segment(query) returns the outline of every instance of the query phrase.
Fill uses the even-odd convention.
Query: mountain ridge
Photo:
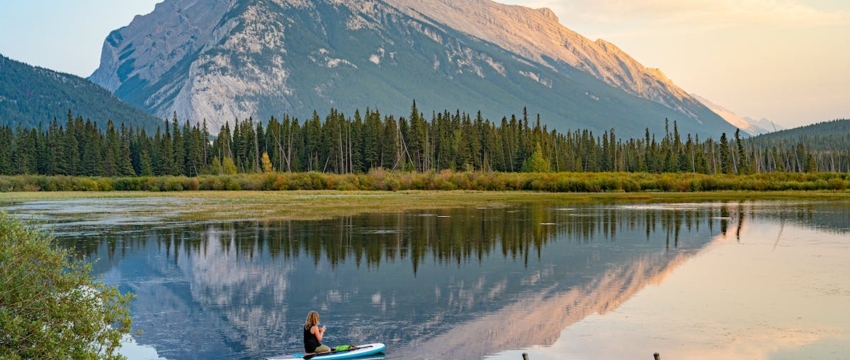
[[[775,131],[783,130],[783,128],[778,126],[770,120],[766,119],[755,120],[747,117],[740,117],[732,111],[721,106],[697,94],[691,94],[693,97],[720,116],[732,125],[742,130],[751,136],[755,136],[768,133]]]
[[[711,135],[735,130],[656,70],[645,68],[614,45],[601,40],[593,42],[559,24],[552,10],[503,5],[487,0],[454,3],[444,0],[361,0],[217,0],[213,2],[170,0],[158,5],[153,12],[110,34],[104,43],[101,67],[90,77],[126,101],[161,116],[175,113],[196,123],[205,118],[215,127],[236,119],[289,115],[305,119],[314,111],[332,107],[347,113],[368,107],[389,113],[407,114],[412,99],[428,110],[459,109],[468,112],[482,111],[493,120],[527,109],[558,130],[585,128],[600,132],[615,127],[622,135],[641,136],[646,128],[660,133],[665,118],[679,121],[680,131]],[[564,50],[544,50],[554,44]],[[532,37],[549,40],[524,41]]]
[[[19,124],[26,128],[36,127],[40,124],[47,125],[55,118],[63,123],[69,110],[76,116],[82,116],[97,122],[101,129],[105,129],[109,119],[117,125],[122,124],[139,127],[153,132],[163,121],[143,111],[125,103],[103,88],[83,78],[73,75],[34,66],[0,55],[0,120],[0,125],[8,125],[15,126]]]

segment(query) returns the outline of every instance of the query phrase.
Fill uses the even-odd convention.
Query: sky
[[[658,68],[686,91],[702,96],[742,117],[767,118],[784,127],[792,127],[841,118],[850,118],[850,1],[844,0],[497,0],[503,3],[550,8],[558,15],[563,25],[593,40],[601,38],[615,44],[647,67]],[[98,67],[103,41],[110,32],[128,24],[136,15],[149,13],[160,0],[1,0],[0,5],[0,54],[33,65],[86,77]]]

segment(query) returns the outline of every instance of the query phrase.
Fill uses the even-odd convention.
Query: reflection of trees
[[[586,243],[598,241],[615,241],[618,232],[644,229],[648,242],[650,235],[660,231],[666,235],[666,248],[678,248],[681,234],[719,223],[721,232],[725,233],[733,211],[743,216],[743,208],[731,209],[728,205],[689,207],[655,207],[624,210],[620,208],[590,206],[562,209],[539,205],[497,208],[469,208],[411,212],[399,214],[372,214],[321,221],[278,221],[205,224],[143,230],[133,227],[110,229],[99,236],[71,239],[68,243],[85,256],[95,255],[104,260],[119,259],[138,248],[144,248],[151,240],[170,259],[176,263],[183,253],[190,256],[207,254],[213,240],[223,253],[251,259],[258,254],[268,254],[274,259],[288,260],[306,256],[316,264],[326,259],[333,267],[352,261],[358,266],[379,267],[383,261],[410,260],[414,273],[426,258],[432,258],[443,264],[479,261],[495,254],[515,260],[520,259],[527,264],[530,258],[539,258],[545,246],[557,239]]]
[[[444,264],[477,261],[497,253],[506,258],[528,260],[539,255],[545,245],[560,237],[573,241],[585,242],[614,239],[618,231],[644,229],[647,237],[659,230],[666,233],[666,248],[678,248],[682,231],[699,230],[700,226],[718,227],[721,233],[726,234],[730,223],[743,224],[747,218],[786,221],[823,230],[844,233],[850,230],[850,213],[847,203],[812,203],[727,202],[704,205],[656,206],[625,208],[589,206],[560,209],[538,204],[529,206],[478,209],[472,208],[420,211],[398,214],[370,214],[323,221],[290,221],[242,222],[146,229],[133,226],[111,227],[97,236],[70,237],[68,244],[75,247],[79,254],[90,256],[95,254],[103,260],[121,258],[136,248],[143,248],[152,240],[175,262],[181,254],[205,254],[210,246],[204,235],[210,231],[229,233],[239,232],[239,236],[218,239],[218,245],[227,253],[234,252],[237,256],[251,258],[259,252],[267,251],[274,258],[292,259],[307,255],[317,264],[326,258],[334,267],[351,260],[358,266],[379,267],[383,261],[410,260],[415,273],[425,257],[430,256]]]

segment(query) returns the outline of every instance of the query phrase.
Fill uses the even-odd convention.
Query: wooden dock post
[[[522,356],[523,360],[529,360],[529,357],[527,353],[523,353]]]

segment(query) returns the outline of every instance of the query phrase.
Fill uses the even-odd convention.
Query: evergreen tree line
[[[116,127],[110,120],[103,132],[96,124],[79,116],[74,118],[70,110],[63,125],[56,119],[45,127],[32,128],[0,126],[0,175],[59,175],[108,177],[147,176],[188,176],[271,172],[365,173],[375,169],[418,172],[449,170],[460,171],[533,172],[616,172],[738,174],[781,172],[850,172],[850,150],[813,150],[802,142],[761,146],[742,138],[738,130],[731,139],[724,132],[718,141],[679,134],[676,122],[666,122],[664,136],[660,140],[647,129],[644,138],[622,139],[617,137],[614,128],[598,136],[587,130],[560,133],[541,124],[539,117],[532,123],[524,110],[521,119],[514,115],[497,122],[457,111],[433,112],[429,121],[417,109],[414,101],[409,118],[382,115],[377,111],[355,112],[352,119],[333,109],[323,120],[314,110],[313,117],[304,121],[284,115],[281,121],[273,117],[265,124],[248,119],[223,125],[213,141],[205,121],[200,124],[179,123],[176,115],[150,136],[143,128]]]

